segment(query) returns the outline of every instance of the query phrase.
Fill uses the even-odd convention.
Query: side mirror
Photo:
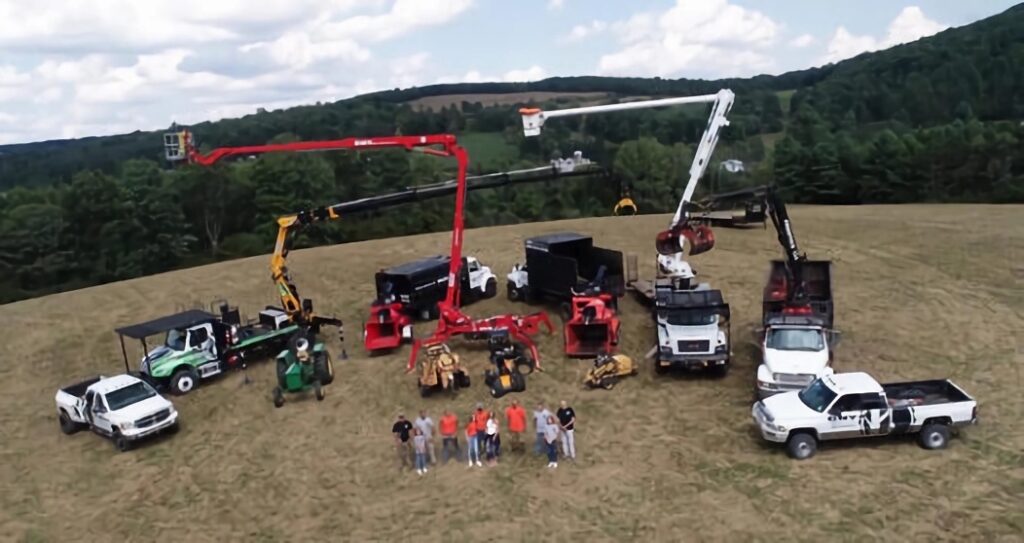
[[[842,336],[841,332],[837,330],[829,330],[827,333],[827,340],[830,346],[835,347],[841,342]]]

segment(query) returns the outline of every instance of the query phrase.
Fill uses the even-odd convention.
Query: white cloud
[[[662,76],[692,75],[723,76],[746,75],[773,67],[773,59],[761,51],[775,42],[780,26],[761,12],[731,4],[726,0],[677,0],[675,5],[665,12],[636,14],[629,19],[611,25],[623,48],[600,58],[598,68],[600,73],[609,75]]]
[[[516,82],[535,81],[547,77],[547,71],[538,65],[534,65],[527,68],[509,70],[500,76],[482,73],[481,71],[475,69],[471,70],[460,76],[443,76],[436,79],[434,83],[438,84],[459,83],[472,83],[502,81],[503,82]]]
[[[908,6],[903,9],[893,20],[889,25],[885,36],[878,38],[868,35],[855,35],[851,33],[843,26],[839,26],[834,33],[828,45],[826,54],[820,59],[824,63],[837,62],[865,52],[878,50],[909,42],[932,35],[947,28],[949,26],[927,18],[921,8],[916,6]]]
[[[332,101],[388,87],[405,87],[429,82],[438,76],[420,42],[406,43],[404,54],[389,46],[387,55],[378,54],[378,44],[411,36],[424,29],[450,23],[473,7],[474,0],[262,0],[256,5],[247,0],[177,0],[173,2],[139,2],[135,0],[94,0],[88,3],[56,0],[0,0],[0,127],[0,143],[100,135],[162,128],[174,121],[187,124],[322,101]],[[538,68],[510,71],[510,77],[536,78]]]
[[[569,33],[562,37],[562,41],[568,43],[581,41],[602,33],[606,30],[608,26],[606,22],[599,20],[595,20],[587,24],[583,24],[574,26]]]
[[[516,69],[508,71],[503,75],[502,80],[508,82],[517,82],[534,81],[542,79],[546,77],[546,71],[539,66],[535,65],[525,69]]]
[[[564,6],[565,0],[548,0],[547,5],[547,9],[552,10],[560,10]]]
[[[804,48],[814,44],[817,40],[813,35],[809,34],[803,34],[796,37],[789,41],[789,46],[796,48]]]

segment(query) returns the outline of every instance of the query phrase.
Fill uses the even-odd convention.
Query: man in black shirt
[[[397,419],[393,426],[392,431],[395,438],[395,443],[398,456],[402,467],[408,466],[410,462],[411,454],[410,432],[413,427],[412,423],[405,418],[404,414],[399,413]]]
[[[576,416],[573,408],[569,406],[567,401],[563,400],[560,403],[560,407],[557,412],[557,416],[562,430],[562,442],[563,456],[571,459],[575,462],[576,454],[574,439],[574,429],[576,420]]]

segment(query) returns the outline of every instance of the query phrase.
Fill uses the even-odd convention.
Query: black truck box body
[[[601,289],[620,297],[625,289],[623,258],[622,252],[593,246],[592,237],[570,232],[563,232],[530,238],[525,241],[526,259],[530,289],[533,293],[564,300],[571,298],[573,289],[581,289],[596,278],[599,270],[604,265],[605,273]]]
[[[450,256],[436,255],[401,264],[379,271],[375,276],[377,299],[382,300],[389,291],[410,310],[433,309],[437,303],[445,298],[450,261]],[[462,288],[464,292],[468,287],[468,272],[466,266],[466,261],[464,257],[461,276]]]

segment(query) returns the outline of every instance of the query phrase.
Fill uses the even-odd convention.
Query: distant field
[[[469,132],[459,135],[459,142],[467,149],[472,165],[491,167],[519,157],[518,147],[507,142],[503,134],[496,133]]]
[[[792,97],[795,93],[795,90],[786,90],[782,91],[777,91],[776,94],[779,99],[781,108],[785,116],[789,115]]]
[[[415,109],[432,109],[436,110],[446,107],[456,106],[461,107],[462,102],[474,103],[479,102],[484,106],[526,104],[531,104],[559,98],[580,98],[590,100],[594,100],[606,97],[609,93],[601,92],[585,92],[573,93],[551,92],[526,92],[520,93],[488,94],[484,93],[478,94],[458,94],[423,97],[409,102]]]
[[[389,429],[396,413],[428,408],[435,417],[446,407],[466,416],[478,400],[501,410],[509,400],[493,401],[480,381],[487,356],[482,348],[457,339],[451,343],[472,369],[473,386],[453,398],[420,399],[413,378],[403,372],[408,351],[370,358],[363,352],[358,331],[373,292],[372,277],[377,268],[449,249],[445,233],[295,251],[289,265],[303,294],[315,298],[320,312],[346,319],[351,359],[336,362],[338,376],[323,402],[295,399],[279,410],[272,407],[273,367],[268,363],[252,363],[247,386],[240,374],[228,375],[174,401],[182,415],[182,432],[123,454],[93,434],[61,435],[52,403],[55,389],[97,372],[116,373],[123,367],[113,327],[170,313],[181,305],[227,297],[250,315],[275,300],[265,257],[226,262],[0,306],[0,328],[4,329],[0,459],[0,540],[11,541],[724,541],[1020,541],[1024,530],[1024,346],[1024,276],[1018,275],[1024,249],[1023,206],[913,205],[846,207],[793,207],[796,235],[811,258],[829,258],[835,263],[837,325],[844,337],[835,354],[838,371],[868,370],[884,381],[950,377],[979,399],[981,424],[967,429],[944,451],[925,451],[908,438],[825,445],[812,460],[796,463],[758,437],[749,418],[757,355],[753,339],[768,260],[782,256],[772,229],[716,230],[716,249],[691,260],[703,279],[722,289],[733,309],[734,366],[722,381],[693,376],[657,377],[643,355],[653,343],[652,319],[633,298],[623,299],[623,351],[641,361],[643,370],[611,391],[583,391],[579,383],[590,362],[563,358],[559,334],[539,338],[546,372],[531,376],[521,402],[571,400],[579,416],[579,461],[551,472],[540,458],[508,453],[497,468],[468,470],[463,464],[439,467],[423,478],[397,468]],[[521,257],[524,237],[563,230],[591,233],[600,245],[640,254],[641,274],[653,274],[652,237],[666,224],[667,216],[638,216],[517,225],[468,231],[465,248],[502,275]],[[500,297],[467,307],[474,316],[540,310]],[[141,349],[129,344],[133,364]],[[433,323],[416,325],[424,335]]]

